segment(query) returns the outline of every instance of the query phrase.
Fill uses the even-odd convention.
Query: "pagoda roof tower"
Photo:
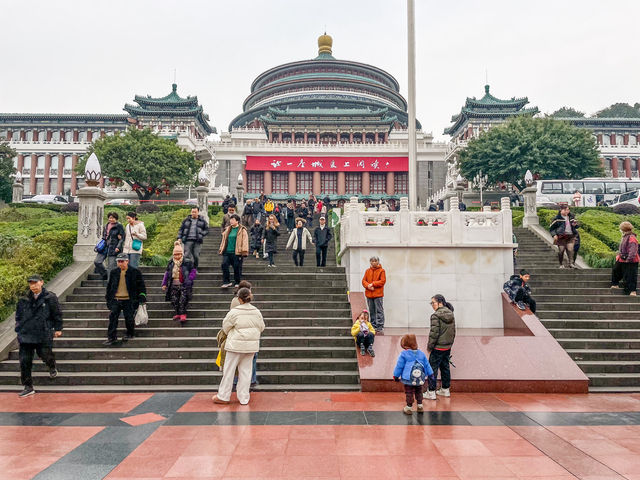
[[[396,123],[406,127],[408,121],[406,100],[400,95],[398,82],[392,75],[377,67],[362,63],[336,59],[332,53],[333,38],[325,33],[318,38],[318,54],[314,59],[292,62],[277,66],[262,73],[252,82],[250,95],[243,102],[243,112],[230,123],[229,129],[259,124],[268,132],[270,126],[283,124],[310,127],[332,124],[339,128],[345,127],[354,122],[358,125],[385,126],[390,130]]]
[[[140,119],[144,121],[145,117],[163,118],[182,117],[193,117],[199,128],[206,134],[216,133],[216,129],[209,124],[209,116],[203,112],[203,106],[198,104],[198,100],[197,96],[180,97],[177,92],[177,84],[173,82],[171,91],[167,96],[156,98],[148,96],[135,95],[134,100],[137,105],[125,104],[124,108],[133,118]]]
[[[445,134],[455,136],[463,129],[466,124],[476,119],[502,121],[517,115],[536,115],[539,111],[537,107],[525,108],[529,101],[527,97],[517,98],[513,97],[505,100],[497,98],[490,93],[490,86],[485,84],[485,95],[479,99],[467,97],[465,103],[460,112],[451,118],[452,125],[444,130]]]

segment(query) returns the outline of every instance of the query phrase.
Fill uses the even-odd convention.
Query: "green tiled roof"
[[[154,98],[149,95],[145,96],[135,95],[134,99],[138,104],[151,106],[158,105],[197,105],[198,103],[197,96],[184,98],[179,96],[177,93],[177,84],[173,83],[172,86],[172,91],[166,96],[158,98]]]

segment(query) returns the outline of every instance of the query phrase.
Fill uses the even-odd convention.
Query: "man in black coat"
[[[21,374],[21,379],[24,389],[18,396],[23,397],[29,396],[35,393],[32,377],[32,368],[34,352],[42,359],[49,369],[49,375],[52,379],[57,377],[56,361],[52,350],[53,338],[61,336],[63,327],[62,314],[57,297],[54,293],[47,291],[43,286],[44,282],[40,275],[33,275],[28,278],[30,292],[18,301],[15,317],[15,328],[20,346],[19,355]]]
[[[333,236],[330,228],[326,225],[326,221],[325,217],[320,217],[319,222],[319,226],[315,228],[313,235],[314,240],[313,241],[316,246],[316,259],[317,267],[325,267],[328,247]]]
[[[108,338],[103,344],[109,346],[114,344],[117,340],[117,329],[120,312],[124,312],[125,324],[127,332],[123,338],[123,342],[135,336],[135,326],[134,319],[135,313],[140,303],[146,303],[146,289],[143,277],[140,270],[130,266],[127,254],[120,254],[117,258],[117,268],[112,271],[109,280],[106,291],[106,300],[107,306],[110,310],[108,332]]]
[[[196,268],[198,267],[200,253],[204,237],[209,234],[209,226],[206,220],[200,216],[198,207],[192,207],[190,216],[186,217],[183,221],[178,232],[177,239],[182,241],[184,248],[184,254],[185,258],[191,258]]]

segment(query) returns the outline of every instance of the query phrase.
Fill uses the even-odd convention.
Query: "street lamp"
[[[85,181],[87,186],[95,187],[99,185],[102,176],[101,167],[97,157],[95,153],[92,153],[88,159],[85,168]]]
[[[480,198],[481,208],[483,205],[483,188],[487,185],[488,179],[487,175],[483,175],[481,169],[473,179],[473,182],[475,186],[479,188],[480,192]]]
[[[530,170],[527,170],[525,174],[524,181],[525,179],[525,185],[528,187],[532,186],[534,182],[533,177],[533,176]]]

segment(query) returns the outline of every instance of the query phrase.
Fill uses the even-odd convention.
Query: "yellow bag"
[[[216,361],[217,362],[215,362],[218,367],[221,367],[222,359],[222,349],[220,349],[217,356]]]

